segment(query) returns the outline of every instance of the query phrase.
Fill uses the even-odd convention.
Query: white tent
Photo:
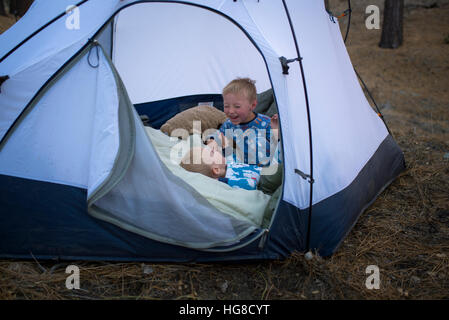
[[[220,259],[205,250],[227,252],[232,259],[255,257],[280,257],[294,250],[314,248],[326,255],[333,252],[366,207],[403,168],[403,156],[382,121],[369,105],[357,80],[337,23],[330,18],[321,1],[273,0],[267,1],[245,0],[147,1],[94,0],[82,1],[68,12],[71,0],[35,1],[25,16],[0,37],[0,74],[9,76],[0,89],[0,174],[5,193],[2,204],[17,212],[17,218],[38,219],[34,212],[48,212],[50,207],[57,206],[62,218],[66,212],[89,212],[83,223],[101,223],[102,228],[116,228],[135,238],[133,253],[123,254],[125,239],[117,242],[105,256],[111,258],[136,256],[155,260],[163,258],[148,248],[140,252],[136,243],[151,241],[152,246],[169,244],[180,250],[202,249],[198,260]],[[278,108],[282,135],[284,166],[283,193],[269,228],[262,228],[219,211],[187,184],[170,172],[159,158],[133,106],[138,104],[204,94],[219,94],[228,81],[240,76],[255,78],[259,93],[272,87]],[[35,250],[43,256],[103,256],[98,252],[71,251],[56,231],[54,237],[42,238],[40,233],[35,235],[34,242],[59,244],[57,251]],[[0,248],[0,254],[7,256],[29,251],[31,244],[23,244],[9,232],[2,232],[4,246]],[[55,189],[54,193],[39,194],[27,201],[27,206],[17,204],[33,194],[27,192],[31,181],[38,191],[44,185]],[[28,225],[12,225],[11,221],[1,227],[22,234],[29,233]],[[82,203],[68,199],[77,191],[86,193]],[[49,216],[40,222],[43,228],[55,229]],[[251,251],[256,239],[261,239],[262,250]],[[280,56],[290,60],[287,73],[282,66]],[[174,253],[164,258],[168,260],[183,259]]]

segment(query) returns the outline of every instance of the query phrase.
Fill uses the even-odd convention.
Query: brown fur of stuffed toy
[[[209,129],[217,129],[224,123],[227,118],[225,113],[213,107],[203,105],[205,106],[197,106],[184,111],[176,115],[167,121],[160,129],[163,132],[171,136],[176,136],[186,140],[188,131],[189,135],[193,134],[193,127],[194,121],[201,121],[201,133]],[[177,129],[185,129],[183,130],[175,130]]]

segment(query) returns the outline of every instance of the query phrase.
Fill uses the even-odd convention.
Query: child
[[[200,173],[211,178],[217,179],[235,188],[240,188],[248,190],[256,190],[260,177],[261,168],[257,166],[253,165],[233,163],[231,162],[226,163],[226,159],[222,155],[221,151],[214,148],[206,147],[192,147],[181,161],[180,165],[186,170],[188,171]]]
[[[277,135],[273,135],[271,129],[278,129],[278,119],[277,114],[270,118],[264,115],[255,113],[254,110],[257,104],[257,93],[254,81],[248,78],[237,78],[229,83],[223,90],[224,112],[228,119],[223,123],[218,132],[213,136],[208,137],[206,144],[210,145],[215,148],[219,147],[226,148],[233,145],[231,141],[236,145],[235,149],[241,153],[234,154],[234,158],[235,162],[265,166],[269,165],[270,161],[270,150],[275,148],[277,141]]]

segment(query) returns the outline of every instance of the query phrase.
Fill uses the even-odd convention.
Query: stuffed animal
[[[201,105],[186,110],[174,116],[161,126],[160,130],[170,136],[176,136],[186,140],[189,135],[193,134],[194,122],[196,122],[196,126],[195,129],[201,131],[201,133],[209,129],[217,129],[224,123],[227,118],[224,112],[221,111],[214,107],[205,105]],[[185,129],[183,130],[175,130],[177,129]]]

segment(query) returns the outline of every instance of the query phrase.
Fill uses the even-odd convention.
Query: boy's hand
[[[219,147],[217,142],[213,139],[208,139],[210,140],[207,140],[206,144],[208,147],[221,152],[220,148]]]
[[[279,119],[278,114],[274,114],[271,118],[271,128],[274,129],[279,129]]]
[[[279,119],[278,114],[274,114],[271,118],[271,127],[274,141],[277,142],[279,139]]]
[[[226,149],[233,146],[232,142],[225,137],[223,133],[219,133],[221,134],[217,137],[215,138],[218,138],[219,142],[218,142],[214,139],[209,139],[205,141],[206,146],[220,152],[222,152],[222,149]]]
[[[227,148],[232,145],[229,140],[225,137],[223,133],[221,133],[220,136],[220,138],[222,145],[223,148]]]

